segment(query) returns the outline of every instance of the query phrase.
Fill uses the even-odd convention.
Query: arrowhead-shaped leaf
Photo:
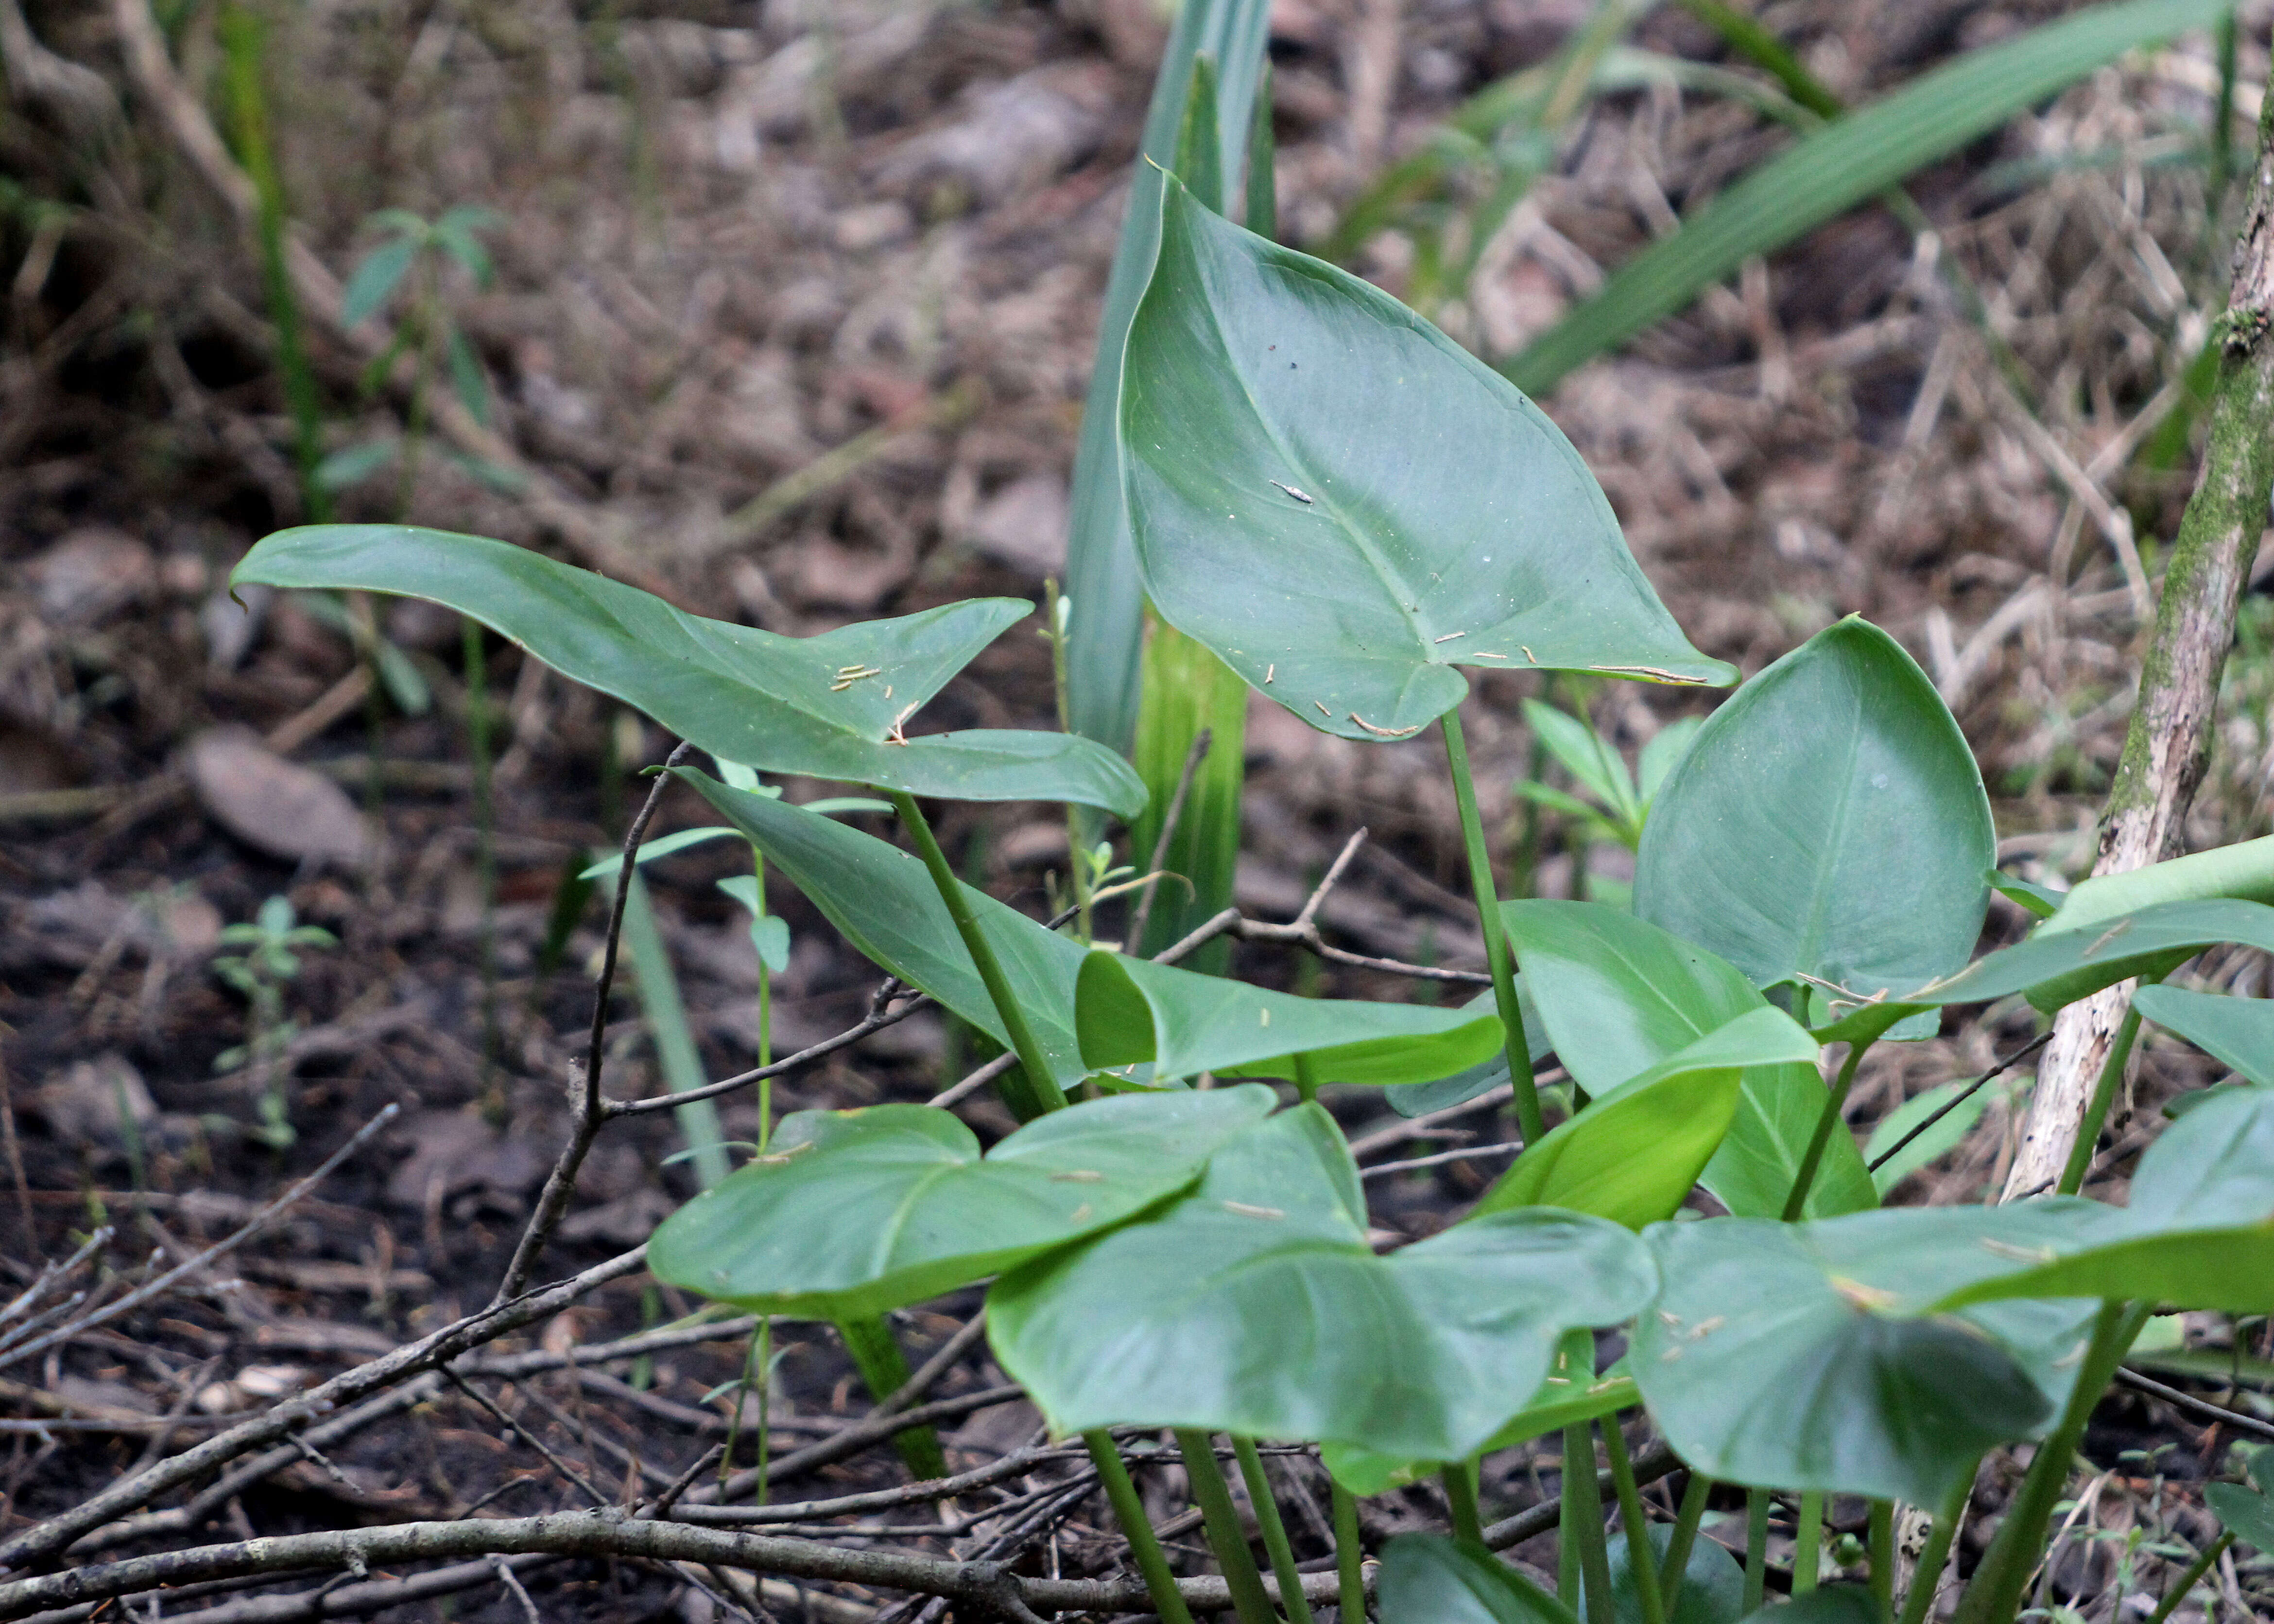
[[[1591,902],[1527,901],[1502,903],[1502,913],[1558,1056],[1579,1084],[1600,1097],[1742,1016],[1770,1006],[1742,973],[1724,959],[1630,914]],[[1735,1116],[1698,1178],[1736,1216],[1779,1216],[1795,1180],[1826,1094],[1811,1052],[1782,1064],[1748,1066]],[[1876,1206],[1872,1184],[1851,1136],[1836,1132],[1829,1141],[1809,1198],[1806,1216],[1821,1217]]]
[[[2274,1000],[2204,993],[2162,985],[2142,987],[2134,995],[2133,1006],[2145,1019],[2184,1038],[2254,1084],[2274,1086]]]
[[[1562,434],[1515,388],[1390,297],[1329,265],[1244,231],[1201,207],[1172,177],[1164,184],[1160,256],[1131,330],[1122,378],[1121,422],[1130,521],[1147,589],[1160,613],[1263,693],[1322,730],[1354,739],[1406,736],[1458,703],[1468,688],[1455,665],[1502,669],[1562,668],[1688,683],[1727,683],[1735,672],[1691,648],[1633,560],[1601,489]]]
[[[2267,1553],[2274,1553],[2274,1497],[2253,1492],[2237,1485],[2212,1484],[2205,1487],[2205,1501],[2224,1527],[2240,1543]]]
[[[1692,1545],[1673,1606],[1665,1613],[1669,1624],[1732,1624],[1743,1615],[1745,1583],[1743,1568],[1727,1549],[1711,1538],[1698,1538]],[[1610,1539],[1608,1554],[1616,1624],[1642,1624],[1644,1613],[1637,1591],[1631,1551],[1624,1532]],[[1653,1583],[1673,1536],[1673,1529],[1660,1523],[1648,1528],[1648,1547],[1653,1555],[1644,1568]],[[1880,1624],[1876,1619],[1857,1624]]]
[[[1478,1202],[1479,1214],[1534,1206],[1561,1207],[1600,1216],[1636,1229],[1672,1216],[1715,1154],[1739,1109],[1740,1095],[1750,1069],[1798,1063],[1814,1078],[1815,1040],[1781,1011],[1761,1005],[1696,1040],[1659,1064],[1637,1074],[1528,1148]]]
[[[1639,1393],[1623,1358],[1589,1382],[1572,1376],[1547,1375],[1530,1402],[1506,1421],[1479,1447],[1480,1455],[1510,1447],[1574,1424],[1599,1419],[1640,1404]],[[1354,1446],[1330,1442],[1321,1447],[1321,1460],[1336,1480],[1355,1495],[1368,1496],[1410,1485],[1438,1470],[1442,1463],[1401,1459]]]
[[[1971,751],[1937,691],[1899,643],[1878,628],[1853,617],[1826,629],[1751,680],[1710,718],[1654,801],[1640,846],[1633,899],[1638,915],[1725,957],[1758,987],[1811,980],[1869,992],[1916,984],[1962,966],[1978,938],[1989,897],[1983,873],[1995,863],[1995,837],[1988,801]]]
[[[1994,1314],[1915,1319],[1875,1312],[1869,1292],[1838,1275],[1811,1241],[1824,1229],[1914,1216],[1917,1210],[1862,1214],[1804,1227],[1749,1218],[1659,1225],[1649,1233],[1665,1285],[1656,1303],[1635,1322],[1631,1357],[1636,1379],[1667,1439],[1687,1462],[1720,1478],[1761,1486],[1820,1489],[1932,1504],[1991,1447],[2033,1435],[2052,1417],[2053,1406],[2019,1357],[1988,1333]]]
[[[1049,1248],[1114,1225],[1193,1181],[1218,1145],[1275,1109],[1272,1091],[1255,1085],[1199,1093],[1118,1096],[1059,1110],[1021,1127],[983,1156],[973,1132],[947,1110],[900,1103],[846,1112],[798,1112],[784,1118],[766,1154],[689,1202],[660,1226],[651,1242],[649,1265],[658,1277],[704,1296],[773,1315],[834,1320],[875,1315],[980,1279]]]
[[[1107,748],[1067,734],[978,729],[900,740],[900,729],[963,665],[1033,606],[1015,599],[975,600],[800,639],[687,613],[644,591],[502,542],[401,525],[329,525],[288,530],[265,538],[236,567],[231,582],[310,589],[363,590],[418,597],[446,605],[487,625],[570,678],[639,708],[671,732],[718,756],[762,770],[860,782],[928,796],[979,801],[1063,801],[1103,808],[1126,818],[1142,808],[1146,792],[1132,769]]]
[[[1378,1581],[1379,1616],[1399,1624],[1578,1624],[1576,1616],[1550,1593],[1521,1575],[1482,1545],[1434,1535],[1407,1534],[1395,1537],[1382,1547]]]
[[[1077,992],[1077,1021],[1084,1064],[1100,1071],[1149,1065],[1138,1080],[1163,1083],[1211,1071],[1223,1076],[1294,1078],[1296,1055],[1306,1056],[1316,1081],[1387,1085],[1427,1082],[1480,1064],[1505,1045],[1503,1028],[1490,1007],[1454,1009],[1360,1001],[1303,998],[1101,950],[1091,951],[1081,966]]]
[[[1644,1302],[1653,1286],[1646,1253],[1633,1236],[1598,1219],[1537,1209],[1472,1220],[1382,1259],[1369,1249],[1356,1168],[1330,1117],[1314,1104],[1296,1107],[1242,1134],[1217,1152],[1197,1189],[1161,1214],[1007,1274],[989,1295],[989,1333],[998,1359],[1064,1432],[1111,1425],[1189,1426],[1276,1439],[1351,1441],[1399,1458],[1465,1459],[1540,1384],[1556,1339],[1567,1328],[1618,1323]]]
[[[920,859],[879,839],[780,800],[731,788],[693,769],[677,771],[773,862],[864,956],[1007,1046],[1008,1035],[930,876]],[[1061,1087],[1069,1087],[1085,1074],[1074,1025],[1074,985],[1086,953],[1084,948],[972,887],[965,887],[967,898]]]

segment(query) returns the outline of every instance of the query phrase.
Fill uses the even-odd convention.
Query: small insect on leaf
[[[1224,1210],[1236,1215],[1269,1220],[1283,1220],[1287,1216],[1284,1209],[1248,1204],[1227,1199],[1221,1203]]]
[[[1269,480],[1270,484],[1281,490],[1291,498],[1306,506],[1314,504],[1314,498],[1300,489],[1276,480]]]

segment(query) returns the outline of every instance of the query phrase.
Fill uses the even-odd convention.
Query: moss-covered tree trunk
[[[2222,350],[2202,467],[2174,543],[2128,734],[2100,827],[2096,876],[2133,870],[2179,853],[2188,809],[2208,763],[2217,696],[2240,598],[2269,516],[2270,490],[2274,490],[2274,96],[2261,117],[2257,158],[2236,252],[2228,311],[2214,329]],[[2090,1098],[2112,1045],[2133,984],[2127,982],[2063,1009],[2056,1019],[2003,1198],[2010,1200],[2053,1187],[2071,1154]]]

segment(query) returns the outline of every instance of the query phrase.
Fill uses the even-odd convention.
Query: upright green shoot
[[[1524,1019],[1514,982],[1513,956],[1500,917],[1499,902],[1478,807],[1465,736],[1456,707],[1442,714],[1442,726],[1465,843],[1472,892],[1479,912],[1497,1008],[1507,1034],[1507,1049],[1519,1124],[1526,1147],[1538,1144],[1546,1131],[1532,1077]]]

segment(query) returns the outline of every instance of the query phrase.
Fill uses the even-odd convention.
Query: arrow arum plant
[[[1390,1624],[1729,1623],[1765,1596],[1803,1619],[1919,1624],[1985,1453],[2041,1444],[1957,1605],[1969,1624],[2015,1619],[2091,1410],[2150,1312],[2274,1309],[2274,1026],[2263,1003],[2149,986],[2137,1012],[2229,1064],[2244,1079],[2179,1116],[2139,1161],[2123,1206],[2059,1190],[1999,1207],[1884,1208],[1842,1110],[1860,1060],[1876,1041],[1933,1029],[1943,1010],[2023,995],[2040,1011],[2131,979],[2154,983],[2218,944],[2274,949],[2273,856],[2263,842],[2077,889],[2019,942],[1977,959],[1996,851],[1982,779],[1943,702],[1893,638],[1856,619],[1832,627],[1740,688],[1645,788],[1594,760],[1595,788],[1639,844],[1632,909],[1495,895],[1458,715],[1477,668],[1707,686],[1737,674],[1690,646],[1627,551],[1607,500],[1568,441],[1517,390],[1375,289],[1229,223],[1164,178],[1157,256],[1120,365],[1120,447],[1133,552],[1158,614],[1269,701],[1345,740],[1387,743],[1438,731],[1451,775],[1491,959],[1493,994],[1467,1008],[1292,997],[1066,936],[959,881],[916,798],[1062,801],[1133,818],[1145,792],[1121,758],[1076,735],[923,730],[923,703],[1028,605],[965,602],[800,640],[704,619],[512,546],[395,527],[322,527],[270,537],[237,570],[240,582],[415,593],[462,610],[729,763],[867,786],[895,811],[913,852],[757,788],[674,770],[867,958],[1005,1046],[1000,1096],[1023,1125],[990,1147],[947,1107],[905,1104],[787,1117],[757,1155],[660,1226],[647,1262],[666,1282],[769,1315],[853,1323],[984,1281],[993,1352],[1059,1432],[1083,1435],[1161,1617],[1191,1616],[1109,1429],[1174,1431],[1242,1624],[1308,1616],[1299,1596],[1279,1602],[1237,1523],[1210,1434],[1231,1434],[1278,1579],[1299,1579],[1254,1440],[1317,1444],[1337,1480],[1337,1574],[1313,1598],[1364,1606],[1352,1498],[1442,1470],[1455,1533],[1400,1537],[1382,1554],[1377,1604]],[[1489,1072],[1510,1068],[1526,1148],[1466,1215],[1428,1240],[1377,1254],[1358,1168],[1321,1086],[1413,1090]],[[1478,1456],[1562,1428],[1567,1468],[1560,1593],[1535,1586],[1495,1556],[1474,1485]],[[1772,1578],[1761,1536],[1772,1493],[1798,1496],[1804,1529],[1836,1494],[1873,1502],[1866,1586]],[[1678,1520],[1648,1536],[1621,1415],[1638,1412],[1690,1477]],[[1749,1570],[1698,1531],[1713,1480],[1754,1492]],[[1891,1530],[1898,1500],[1937,1517],[1917,1583],[1898,1590]],[[1577,1109],[1550,1130],[1532,1076],[1550,1050],[1571,1078]],[[1600,1424],[1622,1515],[1612,1537],[1592,1468]],[[2248,1540],[2262,1513],[2233,1496],[2220,1514]],[[1623,1335],[1625,1355],[1598,1371],[1599,1333]]]

